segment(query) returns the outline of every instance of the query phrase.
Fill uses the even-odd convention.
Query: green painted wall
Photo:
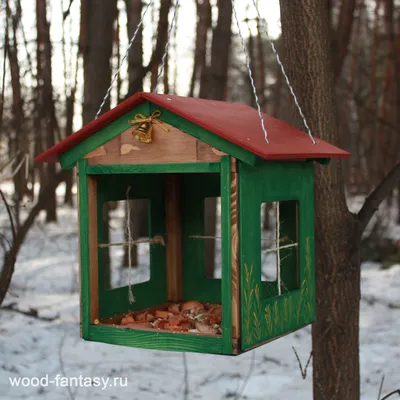
[[[98,175],[98,214],[99,222],[98,226],[99,242],[103,244],[103,218],[102,211],[104,202],[126,200],[127,185],[131,186],[129,198],[134,199],[149,199],[149,237],[153,237],[158,235],[165,236],[165,211],[164,194],[165,176],[157,174],[140,175],[142,174],[130,175],[119,174],[121,175]],[[150,281],[134,285],[132,290],[136,299],[135,303],[130,304],[128,300],[128,286],[115,289],[106,289],[104,279],[104,250],[100,248],[98,253],[99,261],[99,310],[100,318],[108,317],[125,312],[129,310],[141,309],[163,303],[167,301],[166,284],[166,256],[165,247],[160,245],[150,245]]]
[[[242,350],[248,349],[256,345],[297,329],[314,321],[315,317],[314,239],[314,183],[312,162],[294,162],[288,163],[266,162],[254,168],[240,162],[239,169],[240,248],[241,310]],[[271,290],[271,284],[261,281],[261,228],[260,207],[263,202],[286,201],[294,200],[298,202],[298,272],[296,272],[296,257],[286,259],[282,265],[282,280],[286,280],[289,291],[282,290],[282,295],[278,296],[277,287]],[[281,203],[281,221],[295,218],[294,207],[288,207],[288,203]],[[281,236],[285,234],[285,229],[293,234],[294,224],[282,223],[283,229]],[[285,251],[281,249],[281,257],[285,255]]]
[[[197,300],[203,302],[221,302],[221,279],[206,279],[205,266],[205,239],[193,238],[189,236],[204,236],[204,200],[208,197],[220,197],[220,174],[185,174],[181,176],[182,200],[182,246],[183,252],[182,256],[183,272],[183,294],[184,300]]]

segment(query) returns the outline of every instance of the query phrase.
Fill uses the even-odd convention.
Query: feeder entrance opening
[[[97,177],[99,216],[98,230],[99,246],[98,256],[100,284],[99,303],[100,324],[113,325],[128,329],[164,330],[176,332],[219,336],[221,332],[221,243],[220,220],[221,211],[220,190],[220,173],[190,173],[186,174],[146,174],[106,175]],[[109,238],[105,234],[105,223],[111,228]],[[130,290],[135,300],[130,304],[128,296]]]
[[[260,208],[261,230],[261,280],[263,287],[264,298],[284,294],[299,288],[298,238],[298,210],[299,206],[297,201],[291,200],[290,201],[268,202],[262,203]]]

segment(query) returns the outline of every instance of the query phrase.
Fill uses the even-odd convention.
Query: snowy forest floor
[[[292,346],[296,349],[304,366],[311,351],[311,326],[307,327],[238,357],[216,356],[190,353],[186,354],[187,366],[187,386],[185,391],[185,372],[183,355],[179,353],[141,350],[83,341],[79,336],[78,246],[76,209],[60,207],[58,224],[44,225],[43,213],[30,232],[18,258],[10,292],[2,306],[12,305],[20,310],[37,309],[39,317],[54,319],[50,321],[34,318],[9,310],[0,310],[0,399],[59,400],[105,399],[109,400],[198,399],[312,399],[312,371],[310,366],[303,381]],[[376,263],[364,263],[362,269],[362,292],[360,330],[361,387],[363,400],[377,400],[382,375],[385,376],[382,395],[400,387],[400,348],[399,343],[400,319],[400,264],[384,270]],[[10,378],[48,376],[53,379],[58,375],[72,377],[127,377],[127,387],[74,387],[68,388],[51,385],[47,387],[11,387]]]

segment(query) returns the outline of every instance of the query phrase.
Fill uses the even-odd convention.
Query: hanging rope
[[[310,128],[307,122],[304,114],[298,101],[297,97],[294,92],[294,90],[287,75],[284,67],[280,59],[278,51],[277,51],[273,42],[269,37],[267,25],[265,19],[263,19],[261,15],[255,0],[252,0],[254,6],[257,12],[258,18],[262,23],[266,37],[269,43],[276,58],[278,64],[285,79],[287,85],[293,98],[295,104],[303,121],[304,125],[306,128],[309,136],[313,144],[317,144],[313,136]]]
[[[154,0],[150,0],[149,4],[147,6],[144,11],[141,19],[137,26],[135,31],[130,41],[127,49],[123,57],[117,70],[114,75],[111,83],[105,95],[97,113],[95,117],[96,120],[100,115],[103,108],[106,102],[110,95],[111,90],[119,74],[123,64],[128,55],[131,48],[143,23],[146,14],[149,8],[152,4]]]
[[[174,12],[170,27],[168,31],[167,41],[165,47],[164,53],[162,59],[161,66],[157,76],[157,79],[155,87],[153,91],[154,92],[156,91],[161,77],[165,67],[166,58],[167,56],[172,32],[173,28],[174,28],[177,15],[177,12],[179,4],[179,0],[176,0],[175,6],[174,8]]]
[[[266,254],[276,252],[281,249],[291,248],[293,247],[297,247],[298,245],[298,243],[294,243],[290,244],[274,248],[268,249],[261,252],[264,254]]]
[[[253,77],[250,63],[250,59],[247,51],[243,35],[242,34],[237,13],[234,3],[234,0],[231,0],[232,7],[238,30],[239,35],[241,40],[242,48],[245,55],[247,69],[256,103],[259,117],[261,122],[261,126],[263,131],[266,143],[269,144],[268,135],[267,130],[264,123],[264,119],[262,113],[255,85]]]
[[[145,239],[141,239],[134,241],[123,242],[111,243],[98,244],[98,248],[107,248],[117,246],[129,246],[131,247],[136,246],[139,244],[159,244],[165,246],[165,241],[163,237],[161,236],[154,236],[153,238]]]

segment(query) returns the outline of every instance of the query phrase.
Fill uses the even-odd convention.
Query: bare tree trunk
[[[335,399],[360,400],[359,344],[360,264],[359,256],[361,237],[368,223],[384,198],[389,195],[400,179],[400,165],[398,161],[368,197],[356,218],[347,209],[344,192],[344,184],[340,161],[334,159],[328,168],[316,165],[315,209],[316,213],[315,227],[316,249],[316,286],[317,320],[313,327],[313,378],[314,398],[318,400]],[[340,145],[334,85],[334,67],[330,45],[329,4],[315,0],[295,0],[291,2],[280,0],[283,42],[286,50],[285,64],[288,74],[311,129],[318,132],[318,136],[333,144]]]
[[[67,137],[73,133],[73,123],[74,111],[75,99],[76,85],[71,91],[71,92],[66,98],[66,122],[65,129]],[[64,203],[72,207],[73,203],[72,187],[73,185],[73,171],[67,171],[66,180],[66,186],[64,199]]]
[[[110,84],[111,78],[111,63],[113,36],[113,25],[117,11],[116,0],[103,1],[100,8],[97,1],[93,0],[82,0],[82,19],[81,26],[84,31],[81,42],[83,54],[84,78],[84,93],[83,116],[83,123],[86,124],[93,120],[96,114]],[[107,244],[110,240],[109,231],[109,215],[107,203],[105,204],[103,212],[103,224],[104,240]],[[105,251],[104,262],[106,287],[109,287],[110,277],[110,258],[109,251]],[[110,106],[109,98],[102,111],[104,112],[108,110]]]
[[[357,0],[347,0],[341,2],[338,25],[335,33],[333,37],[334,39],[333,43],[334,65],[334,75],[336,80],[340,75],[342,70],[343,64],[348,52],[348,46],[350,42],[352,28],[354,20],[354,13],[356,6]]]
[[[47,7],[46,0],[36,0],[36,6],[37,28],[37,84],[38,95],[39,119],[41,127],[41,132],[45,132],[45,143],[47,148],[52,147],[55,143],[55,132],[57,128],[57,123],[55,115],[55,108],[53,96],[52,77],[51,52],[50,31],[50,26],[47,20]],[[57,221],[56,206],[56,195],[54,191],[50,196],[46,205],[46,222]],[[56,167],[55,163],[48,163],[45,168],[46,170],[46,182],[49,183],[55,179],[56,173]]]
[[[256,65],[254,43],[254,38],[252,34],[251,35],[251,31],[249,28],[249,37],[247,41],[247,50],[251,65]],[[257,106],[253,92],[253,90],[249,76],[246,76],[247,84],[246,86],[247,88],[249,99],[249,105],[253,108]],[[257,80],[258,73],[257,69],[254,69],[253,74],[256,84]],[[257,95],[258,91],[256,86]]]
[[[211,6],[209,0],[197,0],[196,3],[198,19],[197,23],[196,34],[196,39],[194,61],[189,93],[189,97],[194,97],[195,85],[198,80],[202,80],[201,77],[205,75],[206,71],[206,58],[207,40],[207,36],[208,32],[211,27]]]
[[[396,49],[395,52],[395,66],[394,81],[396,82],[395,89],[395,95],[394,102],[396,109],[394,110],[395,118],[395,125],[398,133],[400,130],[400,9],[397,9],[397,19],[396,23],[397,27],[397,36],[395,42]],[[400,181],[397,186],[397,199],[398,215],[398,224],[400,224]],[[396,148],[398,149],[400,146],[400,139],[398,134]]]
[[[213,35],[211,53],[211,66],[209,76],[208,94],[206,97],[210,99],[219,100],[225,100],[227,96],[228,71],[231,47],[231,35],[232,13],[232,4],[230,0],[218,0],[218,17],[217,24],[214,30]]]
[[[263,110],[266,110],[267,105],[265,93],[265,85],[266,81],[265,72],[265,67],[264,48],[262,38],[262,33],[261,22],[257,19],[257,35],[256,39],[257,49],[257,61],[256,66],[257,64],[256,85],[257,91],[259,98],[260,104]]]
[[[20,66],[18,58],[18,52],[17,29],[19,23],[20,17],[19,13],[12,15],[8,4],[6,4],[7,12],[7,17],[11,22],[12,30],[13,34],[8,47],[8,54],[11,76],[11,82],[13,97],[13,104],[12,108],[13,114],[12,124],[13,130],[9,138],[9,144],[10,158],[14,159],[16,167],[23,163],[28,151],[27,141],[24,137],[24,133],[22,129],[24,120],[23,101],[21,90],[20,73]],[[14,210],[16,226],[19,227],[20,223],[20,203],[26,190],[25,168],[22,166],[13,178],[14,184]]]
[[[317,321],[313,326],[313,362],[314,398],[319,400],[332,399],[358,400],[360,395],[359,358],[358,350],[359,338],[360,263],[359,262],[356,223],[346,206],[340,162],[335,160],[329,167],[316,166],[316,235],[316,278],[317,300]],[[286,51],[286,69],[312,130],[316,131],[321,138],[335,144],[339,144],[339,138],[334,91],[334,71],[331,52],[329,11],[328,4],[317,0],[291,1],[280,1],[283,39]]]
[[[20,249],[28,233],[40,211],[46,208],[46,202],[49,201],[50,195],[65,178],[65,171],[61,171],[56,175],[54,180],[41,188],[38,200],[34,207],[30,211],[27,217],[18,230],[14,229],[12,215],[6,202],[7,210],[12,230],[12,240],[9,248],[4,254],[2,267],[0,269],[0,305],[1,305],[6,295],[11,282],[11,279],[14,272],[15,263]],[[1,202],[5,202],[5,198],[2,192],[0,191]]]
[[[151,61],[150,59],[151,71],[151,91],[154,90],[157,83],[157,79],[159,70],[159,65],[162,59],[165,50],[165,46],[167,42],[168,38],[169,22],[169,12],[172,4],[172,0],[165,0],[161,2],[159,14],[159,18],[157,30],[157,36],[156,45]]]
[[[3,51],[2,70],[1,83],[0,106],[0,140],[2,140],[3,128],[4,106],[5,97],[6,75],[6,66],[9,44],[9,18],[6,18],[6,22],[4,28],[4,38]],[[8,0],[5,0],[5,6],[8,13],[9,5]]]
[[[141,27],[134,43],[128,56],[128,75],[129,83],[127,96],[131,96],[137,91],[143,91],[143,78],[141,74],[143,66],[143,29]],[[137,27],[140,21],[142,13],[142,0],[125,0],[127,16],[127,29],[128,37],[130,38]],[[137,88],[133,86],[135,82],[138,82]]]

